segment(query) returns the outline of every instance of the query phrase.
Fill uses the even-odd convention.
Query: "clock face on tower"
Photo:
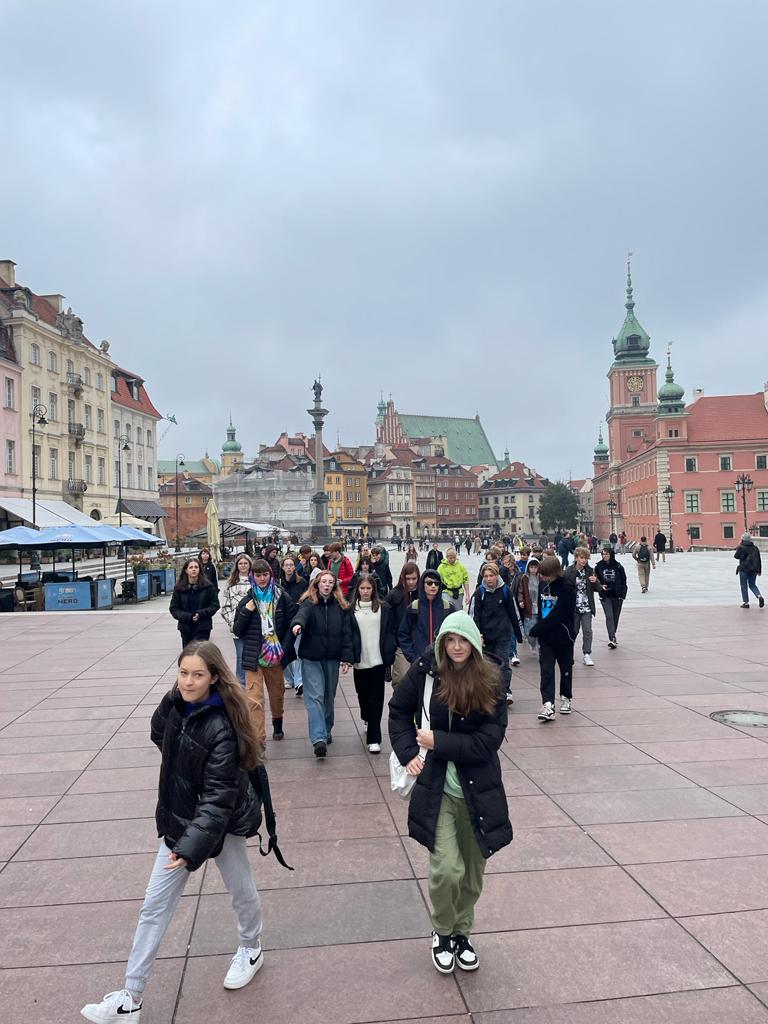
[[[627,389],[630,393],[635,394],[642,392],[644,385],[644,381],[642,375],[634,374],[627,377]]]

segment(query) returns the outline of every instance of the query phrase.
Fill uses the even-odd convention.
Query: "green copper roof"
[[[448,446],[446,456],[455,462],[464,465],[497,465],[497,461],[487,437],[478,417],[472,418],[430,416],[400,414],[400,419],[407,437],[430,437],[439,436],[446,437]]]
[[[600,456],[604,455],[607,456],[609,451],[608,446],[604,442],[602,432],[602,427],[600,427],[598,441],[594,449],[595,456]]]
[[[674,373],[671,366],[671,354],[668,348],[668,363],[665,375],[665,384],[659,389],[658,396],[658,402],[660,406],[679,406],[681,409],[683,405],[683,398],[685,391],[682,386],[674,382]]]
[[[236,430],[230,418],[229,426],[227,429],[227,440],[222,447],[222,453],[240,453],[242,450],[242,446],[236,439]]]
[[[630,261],[628,257],[627,264],[627,279],[625,308],[626,312],[624,322],[617,336],[613,341],[615,362],[625,364],[635,361],[647,361],[650,345],[650,337],[637,320],[634,313],[634,304]]]
[[[180,472],[187,472],[192,476],[200,476],[207,475],[211,472],[201,461],[189,460],[185,460],[184,466],[180,468]],[[174,474],[175,468],[175,460],[158,460],[157,467],[157,472],[162,475]],[[218,460],[214,459],[208,460],[215,465],[218,471],[220,471],[220,464]]]

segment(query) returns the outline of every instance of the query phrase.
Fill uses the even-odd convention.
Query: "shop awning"
[[[151,521],[157,521],[158,519],[168,517],[168,512],[160,505],[154,501],[146,499],[124,499],[118,502],[116,512],[122,511],[141,519]]]
[[[79,525],[93,527],[95,521],[90,517],[62,500],[43,498],[36,499],[35,524],[38,528],[43,528],[55,526]],[[18,520],[24,523],[32,524],[32,500],[25,498],[8,498],[2,497],[0,501],[0,509],[5,511],[9,521]]]

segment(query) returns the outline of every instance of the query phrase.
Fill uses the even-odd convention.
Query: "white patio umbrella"
[[[220,539],[220,526],[218,509],[214,499],[212,497],[208,502],[206,507],[207,527],[207,544],[211,552],[212,561],[218,562],[221,560]]]

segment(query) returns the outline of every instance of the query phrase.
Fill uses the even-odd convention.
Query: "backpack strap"
[[[250,781],[254,788],[256,795],[264,810],[264,818],[269,838],[266,853],[263,848],[261,834],[257,832],[259,843],[259,853],[265,858],[273,850],[276,858],[281,865],[291,871],[295,870],[287,864],[279,848],[276,830],[276,817],[271,797],[268,775],[264,765],[258,765],[249,772]]]

